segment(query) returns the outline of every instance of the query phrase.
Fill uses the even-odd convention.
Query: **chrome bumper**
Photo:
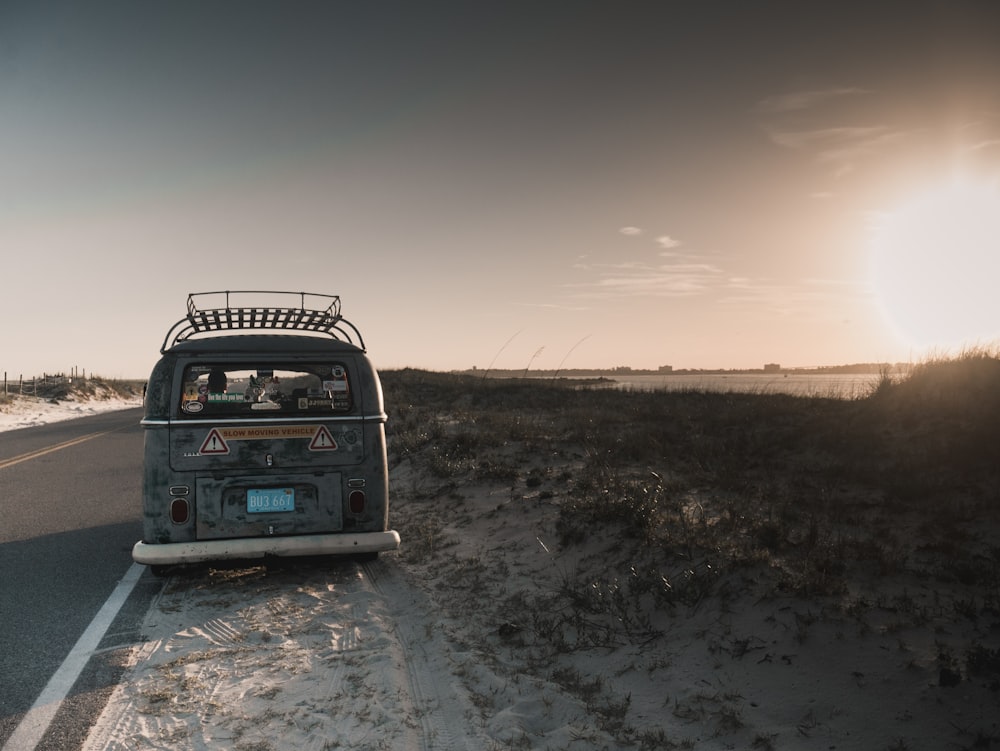
[[[150,544],[140,541],[135,544],[132,551],[133,560],[137,563],[148,565],[166,565],[230,559],[257,558],[269,555],[280,556],[344,555],[387,551],[398,549],[401,539],[395,529],[383,532],[230,539],[157,544]]]

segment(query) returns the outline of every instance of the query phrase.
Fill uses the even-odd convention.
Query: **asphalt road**
[[[141,534],[140,513],[142,446],[141,409],[130,409],[36,427],[0,433],[0,683],[0,749],[5,744],[132,564],[130,549]],[[146,571],[76,683],[37,749],[77,749],[121,674],[120,657],[138,638],[138,625],[161,584]]]

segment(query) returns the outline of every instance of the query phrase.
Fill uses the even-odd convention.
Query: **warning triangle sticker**
[[[317,429],[308,447],[312,451],[328,451],[337,450],[338,446],[332,435],[326,426],[321,425]]]
[[[209,433],[199,450],[200,455],[218,455],[229,454],[229,449],[228,445],[217,428],[213,428]]]

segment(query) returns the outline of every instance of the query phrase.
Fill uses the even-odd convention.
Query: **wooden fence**
[[[3,394],[37,395],[39,391],[61,384],[68,383],[76,378],[86,381],[86,374],[69,376],[65,374],[44,374],[25,379],[22,375],[18,375],[17,380],[9,380],[7,371],[3,372]]]

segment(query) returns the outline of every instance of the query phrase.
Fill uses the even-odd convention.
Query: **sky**
[[[306,291],[340,296],[343,315],[360,329],[376,366],[431,369],[748,368],[912,361],[1000,342],[1000,4],[989,0],[882,2],[382,2],[0,1],[0,248],[2,252],[0,367],[10,377],[75,370],[118,378],[144,378],[157,360],[165,331],[185,314],[187,293],[247,289]]]

